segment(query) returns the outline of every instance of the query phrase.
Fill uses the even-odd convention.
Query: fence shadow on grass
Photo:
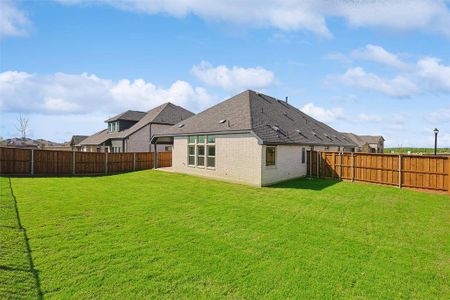
[[[0,280],[4,285],[0,292],[0,298],[34,298],[43,299],[43,295],[40,282],[39,273],[35,268],[32,256],[26,228],[24,228],[21,221],[15,196],[12,187],[10,177],[7,181],[3,178],[0,188],[1,193],[0,198],[0,217],[1,221],[0,228],[0,241],[2,245],[0,264]]]
[[[270,188],[296,189],[300,189],[320,191],[339,183],[340,182],[336,180],[311,178],[305,177],[307,178],[303,178],[295,179],[278,183],[270,186]]]

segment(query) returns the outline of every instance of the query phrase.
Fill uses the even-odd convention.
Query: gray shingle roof
[[[383,136],[379,136],[361,135],[357,135],[353,133],[341,133],[349,139],[351,140],[360,147],[365,145],[366,143],[373,144],[377,144],[381,139],[384,140]]]
[[[82,141],[88,137],[89,136],[83,135],[73,135],[70,142],[70,145],[74,145],[78,144]]]
[[[194,115],[193,113],[181,107],[168,102],[163,104],[148,111],[137,123],[133,125],[129,128],[122,131],[116,132],[108,133],[107,129],[98,132],[79,143],[79,145],[97,145],[101,144],[110,139],[120,139],[125,138],[137,131],[143,127],[151,123],[166,124],[172,125],[177,123]]]
[[[138,111],[128,110],[124,112],[108,119],[104,122],[111,122],[119,120],[134,121],[138,121],[143,117],[144,117],[146,113],[144,112]]]
[[[251,90],[247,90],[202,112],[171,127],[166,133],[166,135],[178,135],[204,133],[226,132],[235,131],[252,131],[262,140],[263,144],[293,144],[339,146],[346,146],[355,147],[354,143],[345,137],[339,132],[325,124],[312,118],[293,106],[285,102],[266,95],[261,94]]]

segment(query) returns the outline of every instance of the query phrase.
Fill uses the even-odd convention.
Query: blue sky
[[[0,135],[4,138],[19,136],[16,127],[18,114],[23,114],[30,119],[29,137],[61,141],[69,140],[72,134],[91,134],[105,127],[103,120],[126,109],[148,110],[168,100],[197,112],[248,88],[258,90],[281,99],[288,95],[290,103],[340,131],[384,135],[387,146],[433,146],[433,128],[440,128],[440,146],[450,146],[450,2],[417,0],[403,1],[234,1],[233,5],[225,1],[206,1],[69,0],[21,1],[0,0],[0,102],[1,114]]]

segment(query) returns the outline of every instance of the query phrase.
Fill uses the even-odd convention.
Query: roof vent
[[[277,125],[275,125],[271,126],[272,129],[278,133],[280,133],[285,136],[287,136],[287,133],[283,130]]]
[[[296,132],[300,135],[306,139],[307,139],[309,138],[305,136],[301,131],[297,129]]]
[[[288,119],[292,121],[294,121],[294,119],[289,116],[285,111],[283,114],[287,119]]]
[[[223,119],[219,121],[219,124],[222,124],[226,122],[226,119]]]
[[[325,133],[324,134],[325,138],[326,137],[331,141],[333,141],[329,135]]]
[[[333,137],[340,142],[342,142],[335,134]]]
[[[178,125],[178,128],[181,128],[185,126],[185,124],[182,124]]]
[[[317,138],[321,140],[324,140],[318,135],[317,134],[317,133],[313,131],[312,130],[312,134]]]

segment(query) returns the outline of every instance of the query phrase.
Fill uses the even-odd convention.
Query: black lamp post
[[[435,135],[435,140],[434,151],[434,155],[438,154],[437,153],[437,136],[439,132],[439,131],[436,127],[433,131]]]

